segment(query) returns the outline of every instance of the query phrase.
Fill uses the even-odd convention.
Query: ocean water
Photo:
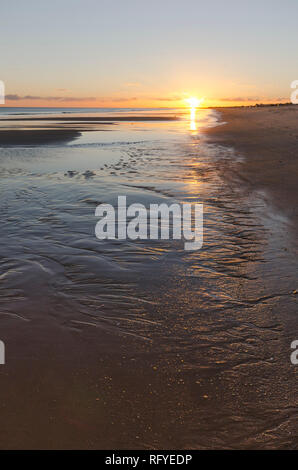
[[[243,157],[232,148],[211,143],[202,131],[204,127],[221,124],[220,115],[214,110],[198,110],[195,124],[185,115],[175,122],[124,122],[82,131],[79,137],[67,143],[36,146],[4,146],[0,148],[1,228],[0,267],[0,310],[1,338],[7,346],[7,365],[0,379],[0,401],[3,406],[2,418],[3,442],[5,447],[66,448],[148,448],[153,449],[274,448],[295,448],[295,377],[289,351],[297,308],[296,297],[290,294],[296,287],[297,267],[291,254],[296,248],[287,228],[288,222],[273,210],[267,195],[251,188],[240,175]],[[98,240],[95,236],[95,208],[102,202],[116,206],[118,195],[126,195],[128,203],[202,203],[204,207],[204,243],[201,250],[185,252],[183,240]],[[42,114],[62,111],[43,108]],[[78,114],[90,113],[80,107]]]
[[[94,113],[105,114],[115,113],[118,115],[122,114],[139,113],[159,113],[181,111],[181,109],[167,108],[101,108],[67,107],[7,107],[0,105],[0,115],[28,115],[28,116],[40,114],[96,114]]]

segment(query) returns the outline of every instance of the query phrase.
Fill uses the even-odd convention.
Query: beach
[[[298,118],[298,106],[289,105],[287,106],[274,106],[220,109],[225,125],[206,131],[213,141],[226,145],[231,145],[239,151],[244,153],[247,157],[241,167],[241,173],[246,182],[254,188],[258,188],[267,192],[272,202],[283,214],[289,216],[289,224],[297,230],[298,218],[297,202],[298,198],[297,191],[298,166],[297,162]]]
[[[0,127],[1,240],[0,309],[1,335],[6,347],[6,364],[0,369],[0,400],[1,408],[0,448],[10,449],[296,449],[297,369],[290,362],[290,343],[296,339],[298,289],[296,183],[298,163],[295,156],[298,110],[289,107],[197,109],[196,123],[191,122],[187,114],[160,117],[151,110],[151,116],[106,114],[91,117],[82,112],[75,116],[1,116]],[[204,205],[204,242],[201,250],[185,251],[183,240],[98,240],[95,235],[95,208],[102,203],[116,206],[118,195],[125,195],[129,204],[199,203]]]

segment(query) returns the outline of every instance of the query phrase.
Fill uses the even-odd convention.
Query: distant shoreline
[[[90,107],[70,106],[66,107],[54,106],[12,106],[0,105],[0,112],[2,108],[3,109],[36,109],[40,110],[44,109],[75,110],[80,110],[84,109],[93,110],[121,110],[125,111],[129,110],[134,111],[142,110],[146,111],[153,110],[166,110],[170,111],[179,110],[183,110],[187,112],[188,108],[187,106],[169,107],[130,107],[126,108],[116,107]],[[288,102],[278,102],[274,103],[262,103],[248,104],[244,105],[242,104],[230,106],[229,105],[223,106],[200,106],[196,109],[223,109],[246,108],[258,107],[291,106],[295,106],[295,104]]]

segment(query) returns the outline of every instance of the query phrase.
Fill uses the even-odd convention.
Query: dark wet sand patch
[[[111,126],[119,121],[126,122],[159,121],[173,121],[179,119],[175,116],[122,116],[106,117],[66,116],[64,117],[58,116],[45,117],[9,118],[0,119],[0,123],[3,122],[6,126],[0,129],[0,146],[13,145],[11,146],[28,145],[38,145],[45,144],[66,143],[80,136],[82,131],[109,130],[92,127],[89,128],[80,126],[96,124]],[[8,128],[7,123],[22,122],[25,127],[25,122],[34,122],[56,122],[61,127],[43,129],[31,127],[28,129],[22,129]],[[73,123],[75,127],[65,127],[64,123]]]
[[[0,130],[0,146],[7,145],[11,145],[15,146],[22,145],[29,145],[48,144],[68,142],[80,136],[81,132],[75,129],[64,129],[38,130]]]

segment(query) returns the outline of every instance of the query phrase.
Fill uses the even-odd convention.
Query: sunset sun
[[[199,107],[204,100],[204,98],[200,98],[200,99],[196,97],[190,97],[185,100],[189,107],[193,109]]]

